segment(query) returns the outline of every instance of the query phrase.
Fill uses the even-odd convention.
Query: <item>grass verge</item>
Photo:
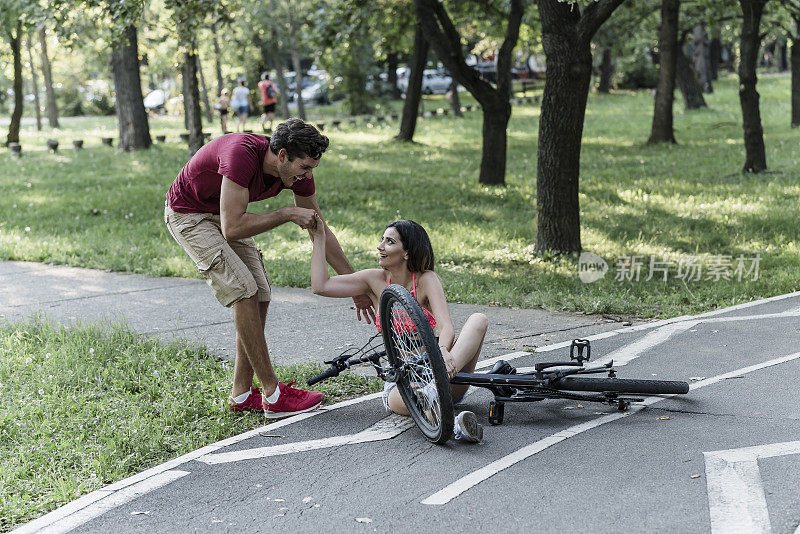
[[[744,156],[736,76],[719,79],[705,109],[683,112],[676,103],[675,122],[677,145],[647,146],[654,102],[649,91],[589,95],[583,139],[580,189],[582,246],[605,260],[610,270],[603,279],[588,285],[579,281],[577,257],[545,258],[535,255],[536,179],[539,107],[532,105],[516,106],[508,127],[507,187],[485,187],[478,183],[482,120],[480,112],[467,113],[463,120],[450,116],[420,119],[414,144],[395,143],[396,124],[370,124],[329,131],[332,143],[317,172],[317,192],[322,209],[356,269],[376,266],[375,247],[386,223],[398,218],[412,218],[427,227],[436,253],[436,266],[451,301],[653,317],[693,313],[799,289],[800,227],[794,221],[800,198],[798,132],[789,126],[790,78],[784,75],[760,78],[761,112],[770,171],[757,175],[741,174]],[[184,144],[166,143],[138,153],[119,153],[105,146],[57,153],[29,150],[20,159],[0,153],[0,259],[49,262],[162,276],[198,277],[195,267],[168,234],[163,224],[163,198],[187,157]],[[307,288],[309,281],[310,244],[305,233],[289,223],[257,237],[273,284]],[[735,277],[738,258],[760,258],[759,276]],[[253,212],[269,210],[292,203],[286,194],[251,206]],[[166,128],[183,129],[179,119],[161,118],[151,124],[154,135]],[[639,276],[617,276],[634,255],[641,264]],[[667,280],[657,274],[648,280],[650,260],[669,266]],[[681,278],[678,271],[687,264],[699,265],[700,272]],[[714,277],[713,263],[728,262],[724,276]],[[78,122],[69,135],[88,125]]]
[[[233,368],[206,353],[205,349],[182,343],[165,344],[119,326],[87,325],[68,328],[33,319],[24,324],[0,325],[0,531],[6,531],[99,488],[206,445],[266,424],[259,414],[232,414],[225,409]],[[346,374],[318,385],[329,403],[381,390],[380,381]],[[319,365],[276,367],[280,381],[298,380],[301,384],[322,369]]]

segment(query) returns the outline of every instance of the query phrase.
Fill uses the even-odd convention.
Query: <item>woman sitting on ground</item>
[[[421,225],[409,220],[396,221],[388,225],[378,246],[380,268],[363,270],[350,274],[330,277],[326,262],[324,223],[319,220],[313,232],[313,251],[311,265],[311,281],[314,294],[343,298],[366,294],[371,298],[376,310],[383,290],[391,283],[398,284],[408,289],[421,305],[429,322],[437,334],[441,353],[450,379],[459,372],[473,372],[480,353],[487,328],[487,319],[481,312],[469,316],[457,340],[450,316],[441,281],[434,271],[434,256],[430,239]],[[481,441],[483,431],[473,412],[463,411],[456,417],[454,433],[455,439],[476,442]],[[384,404],[391,412],[407,416],[409,413],[394,383],[387,382],[384,397]],[[460,401],[468,389],[466,385],[451,385],[453,403]]]

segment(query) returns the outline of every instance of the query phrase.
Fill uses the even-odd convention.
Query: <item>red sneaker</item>
[[[323,399],[323,394],[313,391],[309,391],[293,388],[294,381],[287,384],[279,382],[280,392],[279,398],[277,402],[271,404],[267,402],[265,397],[262,397],[264,413],[267,419],[276,419],[286,417],[313,410],[319,406]]]
[[[235,412],[254,411],[258,411],[262,410],[262,397],[259,388],[255,387],[251,387],[250,394],[244,402],[236,403],[233,399],[229,397],[228,402],[230,411]]]

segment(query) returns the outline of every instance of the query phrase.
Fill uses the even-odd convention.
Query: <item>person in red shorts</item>
[[[262,129],[266,132],[271,132],[277,100],[278,91],[274,84],[269,79],[269,75],[266,71],[261,74],[261,80],[258,85],[261,95],[261,103],[263,110],[261,117],[261,123]],[[269,127],[264,126],[269,119]]]
[[[168,191],[165,206],[165,222],[171,235],[183,247],[222,305],[233,308],[236,333],[236,350],[233,384],[229,405],[232,411],[263,410],[268,418],[279,418],[315,409],[322,402],[322,393],[302,390],[279,382],[272,368],[264,333],[271,292],[261,253],[256,247],[253,236],[289,222],[309,231],[322,224],[328,249],[327,262],[340,275],[354,272],[335,236],[324,222],[316,199],[313,173],[330,141],[312,126],[299,119],[291,119],[277,126],[272,137],[250,134],[231,134],[223,136],[202,147],[184,167]],[[248,204],[275,196],[285,189],[291,190],[296,205],[258,214],[247,212]],[[374,320],[374,306],[366,295],[354,297],[358,319]],[[253,387],[254,374],[262,388]]]

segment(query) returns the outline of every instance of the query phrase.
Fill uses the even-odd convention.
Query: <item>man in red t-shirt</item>
[[[274,114],[276,106],[278,92],[277,89],[269,79],[269,75],[266,71],[261,74],[261,81],[257,84],[261,94],[261,102],[263,110],[261,117],[261,123],[263,131],[271,131],[274,118]],[[268,118],[269,122],[269,127],[264,127]]]
[[[299,119],[290,119],[278,126],[271,138],[250,134],[232,134],[221,137],[202,147],[183,168],[169,190],[165,207],[165,222],[170,233],[194,262],[221,304],[233,308],[236,333],[236,352],[233,387],[229,404],[232,411],[263,410],[268,418],[284,417],[316,408],[323,401],[320,393],[293,388],[290,384],[279,383],[271,365],[264,332],[271,291],[260,251],[256,248],[254,236],[288,222],[305,229],[316,228],[317,214],[324,225],[316,198],[313,172],[330,141],[312,126]],[[354,272],[335,236],[325,225],[327,261],[339,275]],[[294,193],[295,206],[257,214],[247,212],[248,204],[275,196],[286,188]],[[355,299],[358,318],[374,322],[374,309],[369,298],[364,295]],[[251,386],[255,374],[263,390]]]

